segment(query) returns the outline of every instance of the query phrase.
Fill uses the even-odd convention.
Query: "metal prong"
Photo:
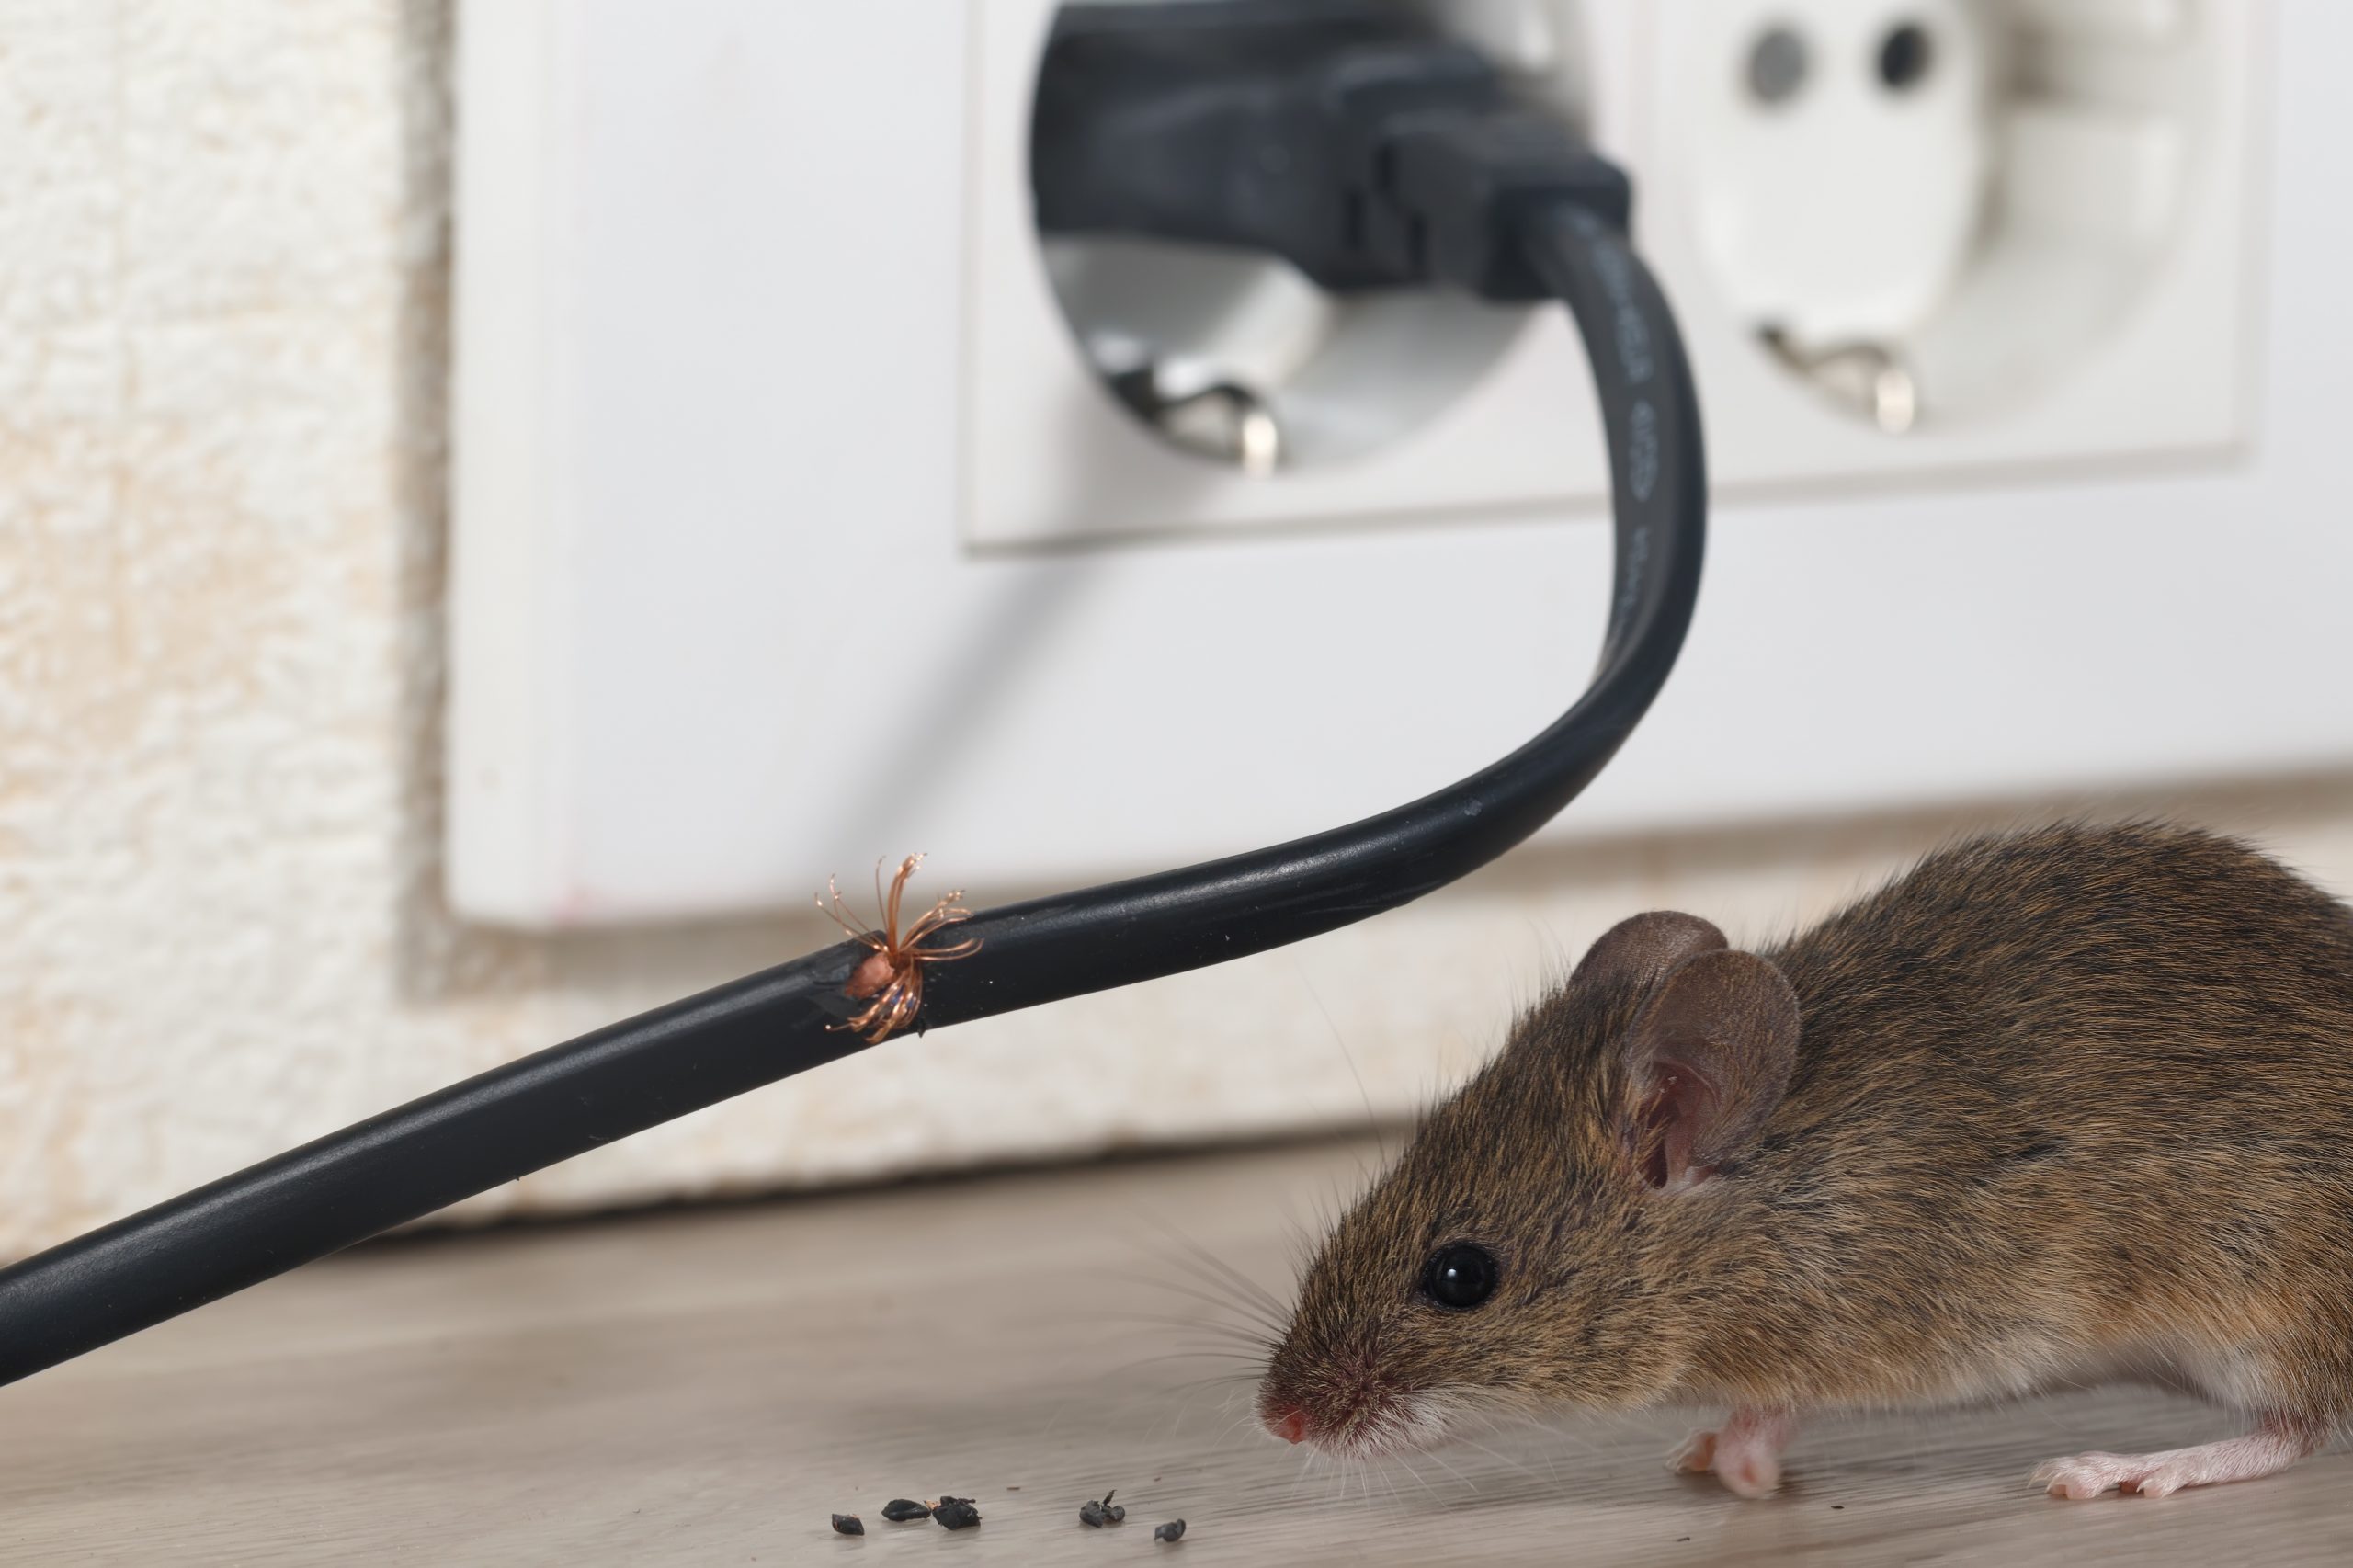
[[[1168,439],[1188,449],[1233,465],[1253,477],[1269,476],[1281,465],[1284,445],[1280,424],[1271,405],[1253,390],[1233,381],[1221,381],[1173,397],[1161,388],[1156,366],[1146,366],[1110,377],[1110,384],[1121,400],[1155,426]]]
[[[1783,330],[1769,325],[1758,330],[1759,341],[1784,364],[1837,401],[1857,409],[1883,433],[1899,437],[1915,429],[1921,413],[1917,382],[1897,349],[1875,342],[1841,343],[1824,349],[1810,349],[1794,343]]]

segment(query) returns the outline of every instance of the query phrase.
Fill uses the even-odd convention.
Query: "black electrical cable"
[[[956,933],[983,939],[977,954],[927,970],[921,1027],[937,1028],[1217,963],[1332,930],[1404,903],[1467,873],[1527,838],[1586,786],[1628,737],[1665,681],[1685,639],[1699,582],[1706,499],[1699,414],[1690,373],[1666,302],[1611,219],[1572,202],[1518,212],[1518,258],[1571,310],[1586,344],[1605,419],[1615,518],[1614,590],[1599,670],[1585,696],[1550,728],[1491,767],[1411,804],[1329,833],[1185,869],[984,912]],[[865,1048],[839,1024],[858,1006],[842,989],[863,949],[847,942],[622,1022],[447,1088],[0,1270],[0,1382],[14,1381],[553,1163]]]

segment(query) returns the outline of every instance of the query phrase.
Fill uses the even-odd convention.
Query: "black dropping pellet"
[[[1081,1523],[1093,1528],[1102,1528],[1108,1520],[1102,1503],[1091,1499],[1082,1505],[1078,1516]]]
[[[1154,1540],[1165,1543],[1173,1543],[1181,1540],[1186,1530],[1186,1522],[1180,1518],[1158,1526],[1154,1531]]]
[[[892,1522],[905,1522],[926,1518],[931,1514],[932,1509],[919,1502],[904,1498],[893,1500],[886,1504],[881,1510],[882,1517]]]
[[[865,1532],[862,1521],[858,1516],[831,1515],[832,1528],[837,1533],[847,1536],[862,1536]]]
[[[932,1509],[931,1517],[948,1530],[956,1530],[978,1525],[982,1520],[982,1516],[971,1499],[943,1496]]]

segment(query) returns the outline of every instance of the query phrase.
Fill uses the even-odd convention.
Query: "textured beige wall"
[[[533,941],[457,927],[437,899],[449,0],[0,0],[0,1255],[34,1248],[503,1059],[825,940],[810,920]],[[2014,803],[1887,822],[1790,826],[1529,856],[1426,904],[1291,952],[892,1047],[536,1176],[472,1207],[475,1214],[749,1189],[955,1163],[1352,1120],[1404,1108],[1487,1046],[1506,1011],[1607,922],[1639,906],[1681,902],[1755,934],[1788,924],[1966,822],[2031,817],[2043,808]],[[2309,779],[2131,801],[2263,833],[2341,889],[2353,888],[2353,779]]]

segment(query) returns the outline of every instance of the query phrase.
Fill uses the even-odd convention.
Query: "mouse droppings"
[[[865,1532],[862,1521],[858,1516],[831,1515],[831,1526],[835,1532],[847,1536],[862,1536]]]
[[[1094,1528],[1101,1528],[1108,1524],[1123,1523],[1127,1511],[1125,1506],[1113,1504],[1116,1489],[1108,1491],[1100,1501],[1091,1500],[1084,1504],[1079,1512],[1081,1522]]]
[[[1181,1540],[1186,1530],[1186,1522],[1180,1518],[1158,1526],[1154,1531],[1154,1540],[1165,1543],[1174,1543]]]
[[[910,1499],[901,1498],[887,1503],[881,1511],[884,1518],[893,1523],[913,1521],[928,1517],[933,1510],[926,1505]]]
[[[1842,1505],[1831,1505],[1832,1511],[1843,1511],[1845,1506]]]
[[[933,1507],[931,1517],[937,1523],[952,1531],[978,1525],[982,1520],[982,1516],[972,1499],[943,1495]]]

